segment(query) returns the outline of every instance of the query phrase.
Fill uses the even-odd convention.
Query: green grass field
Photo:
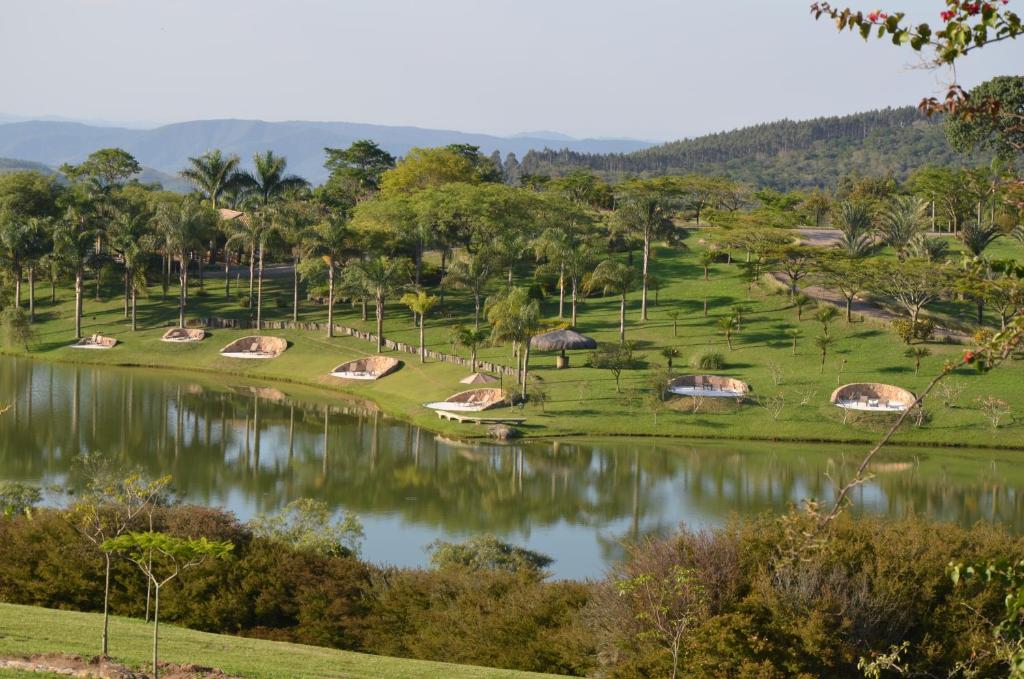
[[[219,669],[229,674],[256,679],[310,679],[326,677],[361,679],[513,679],[552,676],[533,673],[376,656],[294,644],[204,633],[161,624],[161,661],[180,663],[194,663]],[[37,653],[70,653],[88,657],[96,654],[101,622],[101,615],[4,604],[0,604],[0,656],[25,656]],[[140,620],[112,617],[110,634],[110,653],[115,660],[134,667],[147,666],[151,651],[152,627]],[[40,677],[48,675],[20,673],[0,670],[0,677]]]
[[[747,291],[736,265],[714,264],[709,281],[703,281],[697,257],[700,248],[694,235],[690,251],[657,247],[652,274],[662,281],[648,323],[639,322],[639,292],[630,294],[626,338],[633,341],[649,368],[623,372],[623,394],[618,394],[611,373],[584,367],[586,354],[573,355],[571,370],[553,370],[554,354],[532,353],[531,373],[542,378],[549,398],[543,407],[530,403],[521,414],[529,418],[522,428],[527,436],[584,435],[648,435],[746,439],[863,442],[875,439],[884,423],[876,418],[844,423],[842,412],[827,403],[830,393],[841,383],[878,380],[919,391],[947,360],[961,356],[963,347],[933,343],[918,377],[899,340],[887,327],[856,319],[851,325],[839,318],[830,330],[837,339],[823,367],[812,340],[823,331],[807,311],[800,323],[784,292],[767,286]],[[293,345],[281,357],[266,362],[223,359],[217,350],[247,331],[213,331],[208,339],[197,345],[171,345],[158,341],[166,326],[176,321],[175,287],[164,301],[155,286],[139,306],[140,331],[130,333],[116,280],[94,302],[92,284],[88,285],[83,332],[115,335],[122,343],[110,351],[83,351],[66,348],[73,338],[72,297],[67,289],[58,290],[58,304],[40,301],[38,331],[30,355],[49,360],[195,370],[311,385],[376,401],[386,412],[446,434],[467,437],[484,435],[483,427],[442,422],[420,405],[466,388],[458,382],[469,369],[444,363],[420,364],[415,355],[399,354],[405,367],[375,383],[347,383],[325,376],[339,362],[374,352],[372,344],[349,337],[329,339],[316,332],[280,331]],[[986,376],[961,368],[950,379],[964,388],[955,405],[946,408],[933,398],[925,425],[907,429],[897,437],[898,442],[941,445],[1023,447],[1022,381],[1024,366],[1012,360]],[[654,415],[638,395],[648,385],[655,365],[665,365],[659,350],[673,345],[683,354],[675,363],[678,372],[691,372],[685,365],[691,357],[710,350],[723,352],[727,365],[719,373],[744,379],[754,387],[753,398],[742,407],[703,407],[700,411],[670,410]],[[444,307],[427,319],[427,345],[450,353],[450,326],[472,322],[471,300],[464,293],[448,291]],[[578,330],[603,342],[617,342],[618,299],[592,296],[581,304]],[[223,296],[223,281],[207,279],[205,295],[192,294],[188,317],[223,316],[248,317],[250,311]],[[408,310],[393,302],[387,306],[385,335],[415,345],[418,337]],[[279,296],[290,300],[291,277],[266,282],[264,319],[290,319],[291,309],[274,303]],[[993,395],[1013,405],[1018,417],[994,429],[976,405],[978,398]],[[737,302],[751,307],[730,351],[715,324]],[[335,322],[373,331],[373,319],[361,322],[357,308],[338,306]],[[482,348],[480,358],[514,365],[507,345]],[[325,321],[324,307],[304,302],[299,319]],[[945,304],[942,310],[970,325],[972,307]],[[785,404],[777,417],[756,400],[782,395]],[[545,321],[557,322],[557,294],[544,302]],[[802,329],[795,356],[785,330],[793,326]],[[1001,244],[1000,256],[1024,256],[1018,244]],[[669,313],[679,311],[678,336],[674,336]],[[705,296],[710,304],[707,318],[702,314]]]

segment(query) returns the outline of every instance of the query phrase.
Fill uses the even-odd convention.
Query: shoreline
[[[483,441],[511,444],[517,441],[530,442],[607,439],[620,440],[633,438],[649,440],[737,442],[776,443],[834,445],[870,445],[877,442],[877,438],[808,438],[773,436],[726,436],[710,434],[698,436],[666,433],[589,433],[581,431],[555,432],[533,435],[525,434],[511,441],[496,441],[484,432],[473,434],[453,428],[427,426],[405,413],[388,408],[372,396],[351,391],[342,384],[329,386],[307,379],[292,379],[276,376],[254,376],[244,371],[141,363],[135,361],[111,363],[92,362],[0,349],[0,357],[66,365],[134,370],[155,370],[168,373],[194,374],[208,376],[224,375],[251,381],[294,386],[312,390],[325,397],[343,398],[347,400],[371,406],[386,416],[423,429],[435,435],[454,438],[468,443],[477,444]],[[980,443],[901,441],[889,441],[886,447],[899,448],[934,448],[948,450],[972,450],[1024,452],[1024,443],[1019,446]]]

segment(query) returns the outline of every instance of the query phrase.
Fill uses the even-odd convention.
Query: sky
[[[800,119],[911,104],[944,91],[950,73],[923,69],[918,54],[882,41],[867,42],[810,17],[807,0],[268,0],[3,0],[0,48],[0,114],[157,124],[197,119],[324,120],[413,126],[502,134],[551,129],[579,137],[623,137],[670,140],[785,118]],[[997,75],[1019,74],[1024,63],[1024,40],[979,50],[960,66],[957,80],[967,87]],[[917,21],[936,22],[943,0],[898,0],[897,7]],[[876,7],[848,0],[854,8],[868,10]]]

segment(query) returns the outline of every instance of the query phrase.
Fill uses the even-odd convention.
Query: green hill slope
[[[522,160],[523,172],[559,175],[575,168],[588,168],[607,176],[629,174],[652,175],[695,172],[724,175],[759,186],[769,186],[780,190],[833,186],[844,174],[880,175],[891,174],[902,180],[914,169],[923,165],[954,166],[984,162],[984,157],[964,157],[950,149],[946,142],[941,119],[924,117],[912,106],[803,121],[784,120],[665,144],[628,154],[585,154],[563,151],[530,152]]]
[[[179,663],[196,663],[217,668],[229,674],[257,679],[344,677],[355,679],[411,679],[415,678],[460,679],[525,679],[552,676],[532,673],[377,656],[287,643],[211,634],[161,624],[161,660]],[[4,604],[0,604],[0,656],[20,656],[38,653],[70,653],[85,656],[95,655],[100,633],[101,615]],[[120,662],[137,666],[143,666],[150,656],[151,627],[140,620],[114,617],[111,621],[110,641],[111,655]],[[22,676],[12,672],[7,676]]]

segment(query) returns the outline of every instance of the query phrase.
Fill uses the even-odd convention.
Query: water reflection
[[[101,451],[152,475],[173,474],[177,490],[190,501],[227,507],[243,518],[275,509],[297,497],[314,497],[359,513],[367,527],[364,554],[372,560],[403,564],[423,564],[423,547],[435,538],[455,538],[487,530],[555,556],[558,576],[596,576],[618,553],[619,538],[669,530],[682,520],[694,526],[719,523],[731,515],[781,510],[802,497],[830,498],[833,480],[849,473],[859,449],[755,444],[696,444],[652,440],[470,445],[444,439],[383,415],[370,406],[337,398],[290,396],[266,386],[138,371],[58,365],[0,358],[0,403],[14,402],[0,421],[0,478],[76,486],[72,462],[81,451]],[[1018,530],[1024,523],[1021,495],[1024,475],[1011,463],[1019,453],[901,450],[889,453],[875,468],[875,479],[855,492],[858,509],[896,516],[918,513],[958,522],[1001,521]]]

